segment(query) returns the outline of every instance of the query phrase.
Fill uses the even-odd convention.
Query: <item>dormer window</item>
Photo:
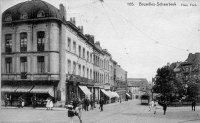
[[[12,21],[12,18],[11,14],[7,14],[4,19],[6,21]]]
[[[39,10],[41,11],[38,11],[37,16],[38,17],[45,17],[45,12],[43,10]]]
[[[25,12],[20,15],[20,19],[27,19],[28,17],[27,13]]]

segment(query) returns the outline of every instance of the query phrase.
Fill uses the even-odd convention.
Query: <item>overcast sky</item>
[[[87,33],[95,35],[95,40],[100,42],[103,49],[107,49],[111,53],[114,60],[118,62],[118,64],[128,72],[128,78],[146,78],[151,82],[151,78],[155,76],[157,68],[159,68],[165,65],[169,62],[170,63],[178,61],[185,61],[189,53],[200,52],[200,1],[198,0],[181,0],[140,0],[140,2],[147,3],[152,2],[150,3],[163,2],[167,3],[169,2],[176,3],[176,6],[139,6],[139,0],[104,0],[104,2],[100,2],[97,0],[43,0],[48,2],[58,8],[59,4],[62,3],[66,6],[67,14],[67,20],[71,17],[76,17],[77,26],[82,25],[84,26],[84,33]],[[1,7],[3,11],[12,6],[25,0],[2,0],[2,4]],[[198,6],[190,6],[190,3],[194,3]],[[181,4],[188,4],[188,6],[181,6]],[[134,3],[128,5],[127,3]]]

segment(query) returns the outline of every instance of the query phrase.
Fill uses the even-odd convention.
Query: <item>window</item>
[[[79,65],[78,68],[79,72],[78,70],[79,73],[79,76],[81,76],[81,65]]]
[[[79,44],[79,57],[81,57],[81,46]]]
[[[26,12],[24,12],[20,15],[20,19],[27,19],[28,17],[28,16]]]
[[[45,65],[44,56],[38,56],[37,59],[37,67],[38,73],[44,73],[45,71]]]
[[[76,42],[74,40],[73,45],[73,50],[75,54],[76,52]]]
[[[21,57],[20,60],[20,67],[21,73],[26,73],[27,71],[27,57]]]
[[[90,62],[92,62],[92,53],[90,53]]]
[[[72,61],[68,60],[68,74],[71,74],[71,62]]]
[[[45,32],[44,31],[41,31],[37,32],[37,51],[44,51],[44,47],[45,43],[44,40],[45,42]]]
[[[92,79],[92,69],[90,69],[90,79]]]
[[[68,38],[68,50],[71,51],[71,40],[72,39]]]
[[[87,77],[89,80],[89,68],[87,68]]]
[[[12,71],[12,58],[11,57],[7,57],[6,59],[5,57],[6,69],[6,73],[11,73]]]
[[[5,37],[5,52],[8,52],[6,53],[11,52],[12,52],[12,35],[10,34],[6,34]]]
[[[73,62],[73,74],[76,75],[76,62]]]
[[[4,19],[6,21],[12,21],[12,18],[11,14],[7,14]]]
[[[27,51],[27,33],[26,32],[22,32],[21,34],[20,32],[20,51],[23,52]]]
[[[85,77],[85,66],[83,66],[83,77]]]
[[[41,11],[38,11],[37,16],[38,17],[45,17],[45,12],[43,10],[39,10]]]
[[[87,61],[89,61],[89,51],[87,51]]]
[[[83,58],[85,58],[85,48],[83,48]]]

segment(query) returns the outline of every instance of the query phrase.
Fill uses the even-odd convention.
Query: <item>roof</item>
[[[37,15],[40,11],[44,12],[44,14],[43,18],[55,18],[61,20],[63,20],[63,18],[59,9],[58,9],[52,5],[48,3],[41,0],[32,0],[30,1],[26,1],[15,5],[9,8],[3,12],[2,17],[2,21],[5,22],[6,22],[5,18],[9,15],[11,15],[12,19],[11,21],[23,20],[19,18],[24,14],[28,15],[27,16],[27,18],[22,19],[25,20],[34,19],[38,18]]]
[[[196,64],[200,63],[200,53],[197,53],[193,54],[191,52],[185,62],[190,63]]]
[[[135,86],[133,87],[138,86],[140,87],[145,86],[145,87],[148,86],[148,82],[146,78],[127,78],[128,84],[128,86]]]

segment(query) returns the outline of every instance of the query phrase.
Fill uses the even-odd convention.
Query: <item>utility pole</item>
[[[2,18],[0,16],[0,53],[1,51],[1,35],[2,25],[1,21],[2,23]],[[1,109],[1,68],[0,70],[0,111]],[[2,13],[1,10],[2,1],[0,0],[0,13]],[[1,64],[1,52],[0,54],[0,66]]]

